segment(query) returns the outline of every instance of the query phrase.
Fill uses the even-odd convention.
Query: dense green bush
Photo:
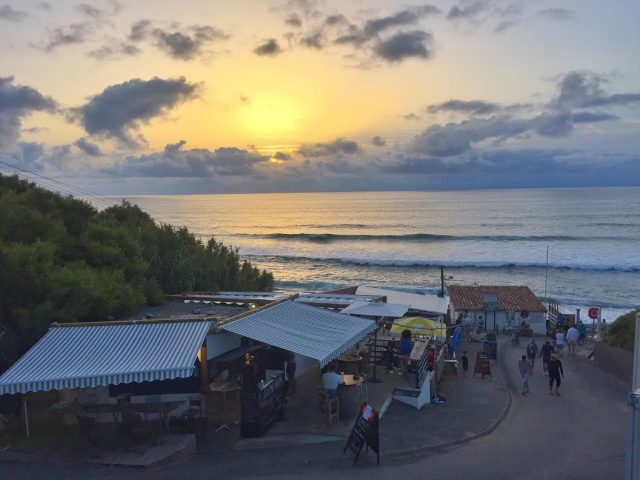
[[[97,321],[128,314],[144,305],[162,303],[165,294],[202,290],[270,290],[274,287],[272,275],[240,260],[237,250],[211,239],[205,244],[186,229],[158,224],[141,209],[126,202],[99,212],[86,202],[56,194],[18,178],[0,175],[0,371],[13,362],[43,334],[51,322]]]
[[[630,351],[634,351],[635,331],[635,324],[636,314],[640,309],[635,309],[621,316],[608,327],[603,339],[607,344],[625,349]]]

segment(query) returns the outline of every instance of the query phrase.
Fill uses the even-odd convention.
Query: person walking
[[[563,330],[562,329],[558,329],[556,335],[555,334],[556,342],[556,346],[558,353],[559,356],[562,357],[562,352],[564,347],[565,339],[565,335]]]
[[[568,349],[569,353],[575,355],[576,351],[576,345],[579,339],[579,335],[580,335],[578,330],[575,326],[571,326],[568,330],[566,336],[566,341],[568,345]]]
[[[526,353],[527,353],[527,357],[530,362],[531,366],[531,373],[533,373],[535,364],[535,360],[538,355],[539,350],[534,338],[532,337],[530,342],[527,346]]]
[[[553,392],[553,386],[555,381],[555,394],[560,397],[559,389],[561,382],[561,375],[564,376],[563,368],[562,363],[559,358],[556,354],[552,354],[549,363],[548,367],[549,375],[549,394],[551,395]]]
[[[546,373],[548,370],[548,365],[550,361],[551,356],[554,351],[553,347],[548,339],[541,349],[540,353],[540,357],[542,357],[543,365],[543,373]]]
[[[521,359],[519,362],[519,368],[520,374],[522,378],[522,394],[523,396],[529,393],[529,383],[528,383],[531,372],[531,365],[526,356],[522,355]]]

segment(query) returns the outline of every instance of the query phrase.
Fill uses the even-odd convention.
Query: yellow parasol
[[[396,319],[393,323],[390,333],[399,335],[405,330],[411,330],[412,334],[421,335],[431,335],[444,338],[446,337],[446,327],[436,320],[423,317],[407,317]]]

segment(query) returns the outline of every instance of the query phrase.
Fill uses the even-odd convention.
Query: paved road
[[[513,394],[512,408],[503,423],[490,435],[463,445],[429,455],[415,462],[381,468],[369,467],[343,470],[344,478],[385,478],[420,479],[428,478],[449,479],[467,478],[476,480],[481,479],[595,479],[610,480],[624,478],[624,464],[627,411],[625,396],[629,387],[623,382],[603,372],[583,359],[564,356],[563,361],[565,375],[560,397],[548,395],[548,377],[542,375],[541,364],[536,365],[536,371],[530,383],[531,393],[523,398],[519,393],[517,360],[524,350],[509,347],[505,357],[509,367],[506,376]],[[304,476],[306,478],[326,478],[326,474]],[[282,477],[278,474],[277,478],[299,478],[295,475]]]
[[[505,377],[513,395],[512,407],[506,418],[493,433],[465,444],[418,456],[383,459],[383,466],[378,467],[370,460],[352,468],[347,460],[325,464],[321,462],[293,465],[285,450],[275,456],[282,458],[282,468],[275,472],[257,471],[247,464],[235,471],[243,477],[324,479],[333,476],[356,479],[381,478],[421,479],[428,478],[449,479],[468,478],[476,480],[487,479],[581,479],[619,479],[624,477],[624,445],[626,432],[627,410],[625,399],[629,386],[580,358],[563,357],[565,376],[560,397],[548,395],[547,377],[542,375],[540,363],[530,383],[531,393],[523,398],[519,393],[517,361],[524,349],[506,347],[504,357],[506,367]],[[214,465],[210,459],[198,456],[185,462],[149,471],[106,470],[87,466],[28,466],[17,464],[0,464],[0,476],[8,478],[109,478],[166,479],[235,478],[231,465]]]

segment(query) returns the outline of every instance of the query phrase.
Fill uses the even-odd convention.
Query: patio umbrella
[[[391,334],[400,334],[405,330],[410,330],[412,334],[423,335],[431,335],[444,338],[446,337],[446,326],[436,320],[423,317],[406,317],[404,318],[399,318],[395,320],[390,331]]]
[[[379,317],[398,318],[403,316],[408,311],[409,307],[405,305],[395,304],[391,304],[383,302],[356,302],[341,310],[341,313],[353,315]]]

